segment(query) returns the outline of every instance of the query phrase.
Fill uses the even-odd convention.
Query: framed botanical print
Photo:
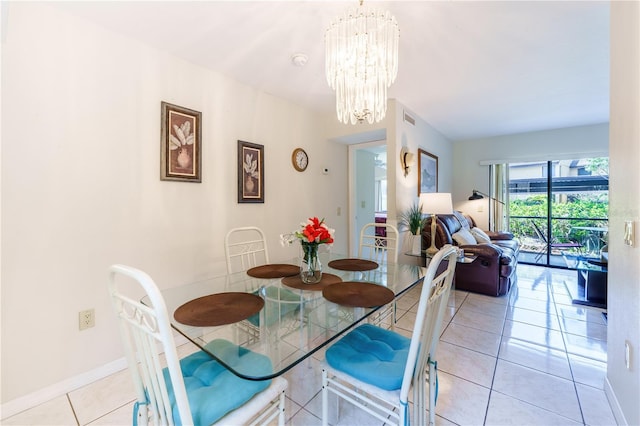
[[[161,180],[196,182],[201,182],[201,113],[193,110],[164,102],[161,102]]]
[[[264,203],[264,146],[248,142],[238,140],[238,203]]]
[[[418,176],[418,198],[421,193],[430,193],[438,191],[438,157],[421,149],[418,149],[419,154],[418,159],[418,167],[419,171]]]

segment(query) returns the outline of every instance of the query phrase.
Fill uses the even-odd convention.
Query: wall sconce
[[[400,154],[400,158],[401,166],[404,171],[405,178],[408,174],[413,163],[414,154],[410,152],[409,152],[408,148],[402,146]]]

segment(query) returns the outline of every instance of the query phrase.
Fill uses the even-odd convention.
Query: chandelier
[[[397,75],[398,59],[399,28],[396,19],[387,11],[366,8],[360,0],[360,5],[347,11],[332,22],[325,34],[326,61],[325,68],[328,85],[336,92],[336,110],[338,119],[344,123],[378,122],[385,117],[387,106],[387,89],[394,81]]]

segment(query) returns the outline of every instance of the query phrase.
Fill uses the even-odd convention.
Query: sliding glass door
[[[588,158],[582,159],[521,163],[509,163],[509,228],[521,241],[520,262],[567,268],[575,268],[579,259],[598,258],[606,248],[608,229],[608,158]]]

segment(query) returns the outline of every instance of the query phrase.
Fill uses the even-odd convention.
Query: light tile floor
[[[576,286],[576,272],[520,264],[518,268],[517,286],[508,295],[498,298],[458,291],[451,296],[438,351],[439,387],[437,422],[443,425],[614,425],[615,421],[603,389],[606,372],[606,323],[600,310],[571,304],[567,286]],[[125,370],[2,421],[2,425],[131,425],[133,392],[128,371]],[[324,350],[289,372],[285,377],[290,381],[287,396],[287,425],[319,425],[321,412],[320,376]],[[398,322],[395,329],[406,335],[411,331],[420,289],[413,289],[398,302]],[[336,425],[367,425],[377,423],[361,412],[343,404]]]

